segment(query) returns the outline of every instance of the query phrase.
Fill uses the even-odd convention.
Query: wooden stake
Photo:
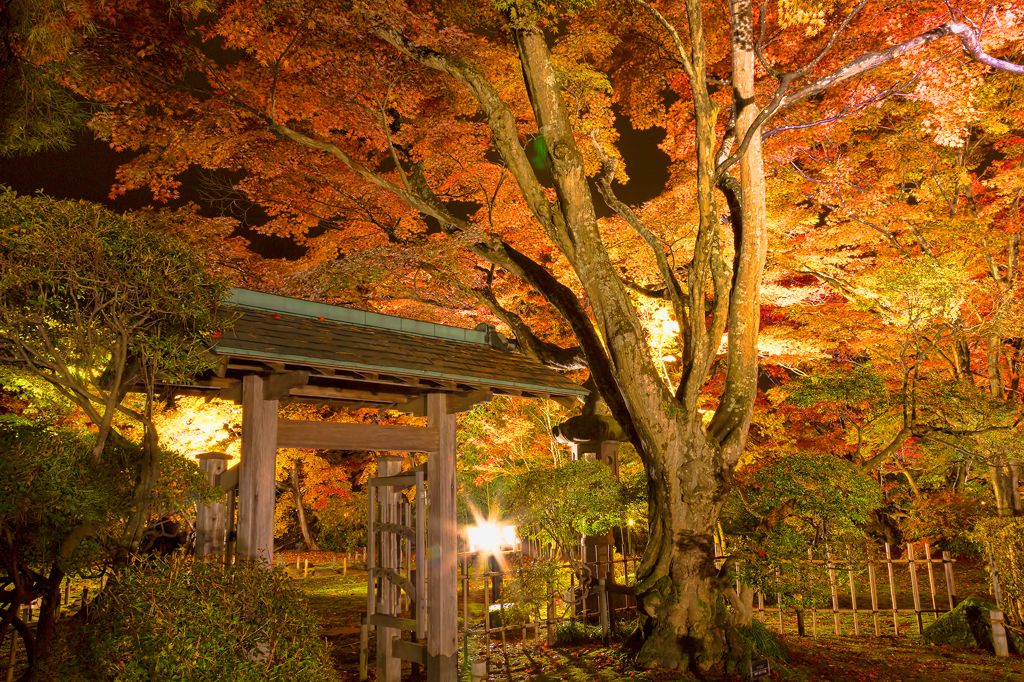
[[[308,577],[309,565],[309,560],[310,559],[306,558],[304,564],[304,571],[303,578]]]
[[[783,607],[782,604],[781,581],[781,576],[779,566],[776,567],[777,587],[777,601],[779,624],[779,633],[784,635]]]
[[[957,606],[958,602],[954,580],[951,557],[949,551],[942,551],[942,557],[949,604],[949,610],[953,610]]]
[[[929,543],[925,542],[924,545],[924,549],[926,557],[932,610],[932,620],[934,621],[937,617],[937,608],[936,591],[933,567],[932,554]]]
[[[892,562],[890,545],[887,541],[885,544],[886,558],[890,589],[892,610],[894,622],[893,621],[894,635],[899,636],[898,609],[894,579],[894,574]]]
[[[834,619],[834,632],[837,636],[841,634],[840,625],[840,618],[838,610],[838,600],[835,576],[835,570],[829,545],[826,545],[826,554],[832,602],[832,607]]]
[[[853,566],[849,545],[846,545],[846,552],[848,568],[848,573],[850,585],[851,603],[853,611],[854,627],[854,635],[860,636],[859,618]]]
[[[872,558],[869,555],[868,564],[868,571],[872,609],[872,614],[874,630],[874,637],[880,637],[880,628],[878,608],[877,591],[875,572],[875,566]]]
[[[907,555],[910,571],[911,585],[913,594],[915,611],[917,622],[917,631],[919,635],[923,632],[923,622],[921,610],[917,570],[915,559],[915,549],[913,543],[907,543]]]
[[[813,605],[811,609],[812,623],[812,630],[814,638],[818,638],[818,630],[817,609]],[[813,552],[812,548],[808,547],[808,567],[807,576],[809,581],[813,568]]]

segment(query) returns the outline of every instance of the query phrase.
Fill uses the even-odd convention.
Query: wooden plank
[[[456,416],[449,413],[446,394],[431,394],[427,396],[428,425],[438,433],[438,445],[428,453],[427,462],[429,489],[429,506],[427,512],[427,648],[428,652],[427,669],[429,682],[455,682],[457,678],[457,534],[456,507]]]
[[[378,627],[378,637],[381,637],[380,629],[404,630],[415,631],[416,627],[416,623],[413,619],[402,618],[380,613],[375,613],[369,617],[369,623],[374,626]]]
[[[439,441],[438,429],[429,427],[399,426],[326,422],[310,422],[279,419],[277,427],[277,447],[286,448],[373,451],[404,451],[429,452],[437,449]]]
[[[493,397],[493,393],[489,390],[475,390],[468,393],[460,393],[449,395],[447,407],[449,413],[454,414],[466,412],[478,405],[490,401]]]
[[[421,644],[395,638],[393,641],[393,652],[395,656],[403,660],[421,664],[426,664],[426,647]]]
[[[415,475],[396,475],[398,476],[376,477],[369,479],[369,484],[376,487],[389,486],[394,486],[400,490],[407,488],[416,484],[416,479]]]
[[[242,422],[241,453],[239,474],[237,555],[241,560],[260,561],[269,569],[272,561],[275,499],[275,484],[278,402],[263,399],[264,381],[260,376],[248,375],[243,378],[242,401]]]
[[[398,534],[411,539],[415,537],[413,529],[401,524],[387,523],[378,523],[376,527],[378,531]]]
[[[303,398],[312,397],[345,400],[391,403],[407,403],[411,397],[417,397],[406,393],[380,391],[369,389],[358,389],[333,386],[304,385],[290,389],[291,396]]]
[[[405,592],[411,600],[415,600],[416,595],[415,588],[412,582],[404,576],[392,569],[382,567],[375,570],[376,574],[380,575]]]
[[[229,491],[238,487],[239,479],[240,463],[236,463],[235,465],[225,470],[218,475],[214,483],[224,491]]]
[[[307,384],[311,372],[304,370],[281,372],[272,374],[265,378],[263,386],[263,396],[265,400],[278,400],[287,396],[293,388]]]

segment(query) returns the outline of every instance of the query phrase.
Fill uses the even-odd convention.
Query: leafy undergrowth
[[[1015,656],[1001,660],[982,650],[958,650],[919,644],[916,634],[899,637],[799,637],[787,634],[783,639],[789,653],[787,662],[774,670],[769,679],[796,682],[978,682],[1024,679],[1024,658]],[[489,658],[489,682],[655,682],[697,679],[674,671],[641,671],[632,666],[633,651],[620,641],[613,641],[609,646],[581,640],[579,644],[550,647],[536,644],[532,639],[525,645],[510,641],[504,648],[498,638],[488,645],[473,637],[470,644],[471,656]],[[333,658],[341,680],[358,680],[358,628],[366,603],[366,579],[363,571],[350,571],[348,577],[336,576],[300,578],[296,582],[308,597],[311,610],[319,616],[323,633],[333,647]],[[737,682],[750,678],[748,674],[710,676],[703,679],[708,682]],[[373,663],[375,659],[374,639],[371,635],[369,642],[370,680],[374,680]],[[402,680],[425,679],[412,677],[407,663]]]

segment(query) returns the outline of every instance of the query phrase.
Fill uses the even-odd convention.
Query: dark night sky
[[[0,157],[0,184],[9,186],[20,194],[32,194],[40,190],[53,197],[63,199],[82,199],[99,203],[119,212],[156,204],[148,190],[136,190],[112,200],[109,195],[117,167],[131,158],[130,153],[117,153],[104,142],[95,140],[88,131],[76,137],[76,147],[66,152],[48,152],[20,158]],[[625,119],[620,118],[618,127],[621,137],[620,145],[631,181],[627,187],[617,186],[616,190],[621,200],[634,205],[650,200],[662,191],[668,179],[668,158],[656,145],[665,137],[662,129],[634,131]],[[295,259],[305,251],[290,240],[262,235],[250,229],[242,228],[238,233],[251,241],[252,248],[264,257]],[[169,205],[178,206],[190,201],[200,204],[204,215],[216,215],[213,209],[204,203],[187,174],[182,180],[181,198]],[[595,191],[599,216],[610,213]]]

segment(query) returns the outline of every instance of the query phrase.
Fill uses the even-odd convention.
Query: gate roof
[[[421,414],[425,393],[450,392],[456,405],[465,409],[500,394],[536,398],[551,398],[566,404],[587,394],[586,390],[566,377],[521,354],[504,349],[493,332],[470,330],[235,288],[219,314],[232,320],[232,326],[210,342],[210,351],[217,363],[216,369],[188,384],[171,387],[176,393],[240,399],[241,377],[248,373],[275,377],[283,400],[367,407],[388,407]]]

